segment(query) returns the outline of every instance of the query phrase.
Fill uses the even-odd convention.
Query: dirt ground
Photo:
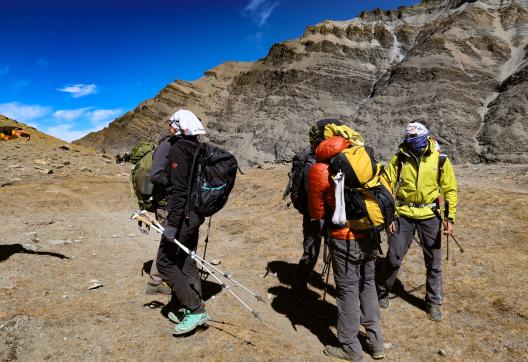
[[[206,259],[219,259],[221,268],[263,297],[268,304],[258,303],[238,288],[233,289],[259,312],[263,322],[256,320],[209,276],[204,285],[207,308],[212,318],[208,327],[188,337],[176,338],[170,332],[173,325],[162,315],[168,297],[144,295],[147,276],[142,270],[155,254],[160,237],[153,232],[143,236],[129,217],[136,208],[128,182],[129,165],[112,165],[99,156],[90,156],[87,151],[60,150],[54,161],[49,154],[40,154],[40,160],[54,166],[85,155],[82,162],[93,162],[88,173],[80,163],[69,172],[58,170],[50,174],[31,166],[37,156],[24,156],[39,150],[20,142],[2,145],[1,179],[0,240],[0,360],[40,361],[84,360],[89,361],[125,360],[242,361],[304,361],[331,360],[322,354],[324,344],[335,343],[336,308],[332,281],[325,302],[321,298],[307,308],[292,296],[290,288],[301,252],[301,216],[280,199],[289,169],[281,165],[249,170],[239,177],[227,207],[213,217]],[[429,321],[423,310],[425,271],[420,248],[414,244],[405,260],[399,278],[401,286],[389,309],[381,311],[387,361],[456,360],[526,360],[528,356],[528,225],[528,166],[492,166],[460,165],[456,168],[460,185],[459,217],[455,226],[455,234],[465,250],[463,254],[450,242],[450,260],[443,263],[445,292],[444,319],[440,324]],[[323,296],[323,285],[316,274],[310,287],[315,295]],[[104,285],[96,289],[89,289],[95,279]],[[204,240],[207,228],[203,224],[200,240]],[[321,259],[315,270],[321,272]],[[203,253],[203,241],[198,252]]]

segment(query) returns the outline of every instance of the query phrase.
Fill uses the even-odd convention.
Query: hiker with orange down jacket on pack
[[[328,235],[328,242],[331,252],[337,295],[336,301],[338,310],[337,337],[341,347],[325,346],[325,354],[334,357],[347,360],[361,360],[363,355],[362,347],[358,339],[359,327],[361,323],[366,328],[368,351],[374,359],[380,359],[384,356],[379,309],[375,283],[375,259],[377,255],[377,242],[372,239],[376,236],[371,232],[356,232],[346,226],[332,225],[331,217],[335,207],[335,187],[329,171],[328,161],[350,145],[348,140],[340,136],[335,136],[322,140],[316,147],[316,161],[309,174],[309,211],[312,219],[325,219]],[[313,129],[324,127],[323,121],[318,121]]]

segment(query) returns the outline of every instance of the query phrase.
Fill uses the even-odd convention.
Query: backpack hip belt
[[[405,202],[399,199],[397,199],[397,206],[408,206],[418,208],[422,208],[427,207],[435,209],[438,208],[438,207],[437,203],[427,203],[429,204],[423,203],[419,203]]]

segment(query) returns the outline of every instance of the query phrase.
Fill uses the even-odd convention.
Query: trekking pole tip
[[[258,313],[254,311],[252,311],[252,315],[261,322],[263,322]]]

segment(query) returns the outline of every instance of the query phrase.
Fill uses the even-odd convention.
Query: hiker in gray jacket
[[[169,123],[169,135],[162,138],[153,154],[153,157],[150,178],[154,186],[153,192],[154,200],[160,200],[156,206],[156,218],[165,228],[167,215],[168,215],[166,198],[170,187],[169,168],[169,153],[172,143],[176,140],[175,131]],[[171,295],[171,289],[163,282],[156,265],[158,252],[157,252],[152,264],[149,274],[149,279],[144,293],[148,295],[159,294]]]

